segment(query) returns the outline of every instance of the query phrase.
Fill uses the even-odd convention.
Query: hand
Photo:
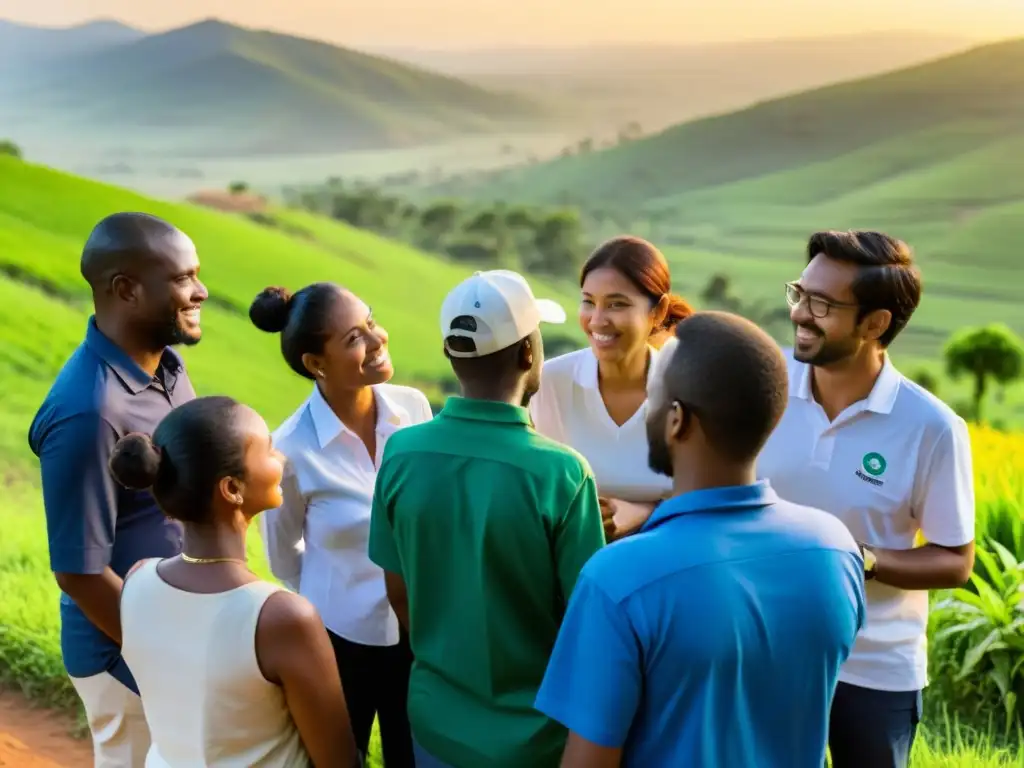
[[[649,518],[654,508],[654,503],[635,503],[607,497],[599,497],[600,504],[605,533],[606,541],[611,542],[637,532]]]
[[[616,510],[614,499],[603,497],[599,497],[599,503],[606,542],[610,542],[616,539],[616,525],[614,517]]]

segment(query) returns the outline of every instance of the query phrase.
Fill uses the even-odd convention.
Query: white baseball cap
[[[453,289],[443,302],[440,319],[441,331],[447,353],[454,358],[475,358],[491,354],[513,345],[531,334],[543,322],[558,324],[566,322],[566,312],[554,300],[536,299],[524,276],[508,270],[477,271]],[[452,336],[472,339],[476,348],[473,352],[453,351],[446,342]]]

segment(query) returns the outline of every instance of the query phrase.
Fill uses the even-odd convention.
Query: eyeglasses
[[[798,306],[805,297],[808,302],[808,309],[815,318],[823,318],[827,316],[831,308],[851,308],[859,306],[855,303],[839,302],[830,300],[823,297],[806,293],[801,287],[794,283],[785,283],[787,304],[792,308]]]

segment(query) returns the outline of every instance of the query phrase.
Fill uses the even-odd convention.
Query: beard
[[[175,312],[162,321],[155,323],[152,328],[152,341],[155,348],[181,345],[186,346],[193,346],[199,343],[201,339],[201,332],[193,331],[185,327],[179,313]]]
[[[657,474],[669,477],[673,477],[672,454],[664,438],[664,413],[647,422],[648,454],[648,467]]]
[[[799,327],[812,332],[818,336],[819,341],[808,349],[802,349],[798,344],[794,344],[793,355],[796,361],[818,367],[823,367],[840,362],[853,354],[856,350],[856,343],[853,339],[829,340],[821,330],[812,324],[794,325],[794,329]]]

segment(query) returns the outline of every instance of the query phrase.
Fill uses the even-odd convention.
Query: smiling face
[[[810,261],[799,279],[788,291],[791,308],[790,316],[794,326],[794,356],[796,360],[820,367],[825,367],[845,360],[858,353],[864,344],[876,341],[888,324],[888,312],[867,312],[858,322],[860,309],[853,291],[853,286],[858,274],[858,266],[829,258],[820,253]]]
[[[353,389],[388,382],[395,372],[388,351],[388,333],[374,321],[370,307],[349,291],[337,291],[330,313],[329,334],[320,353],[303,355],[303,364],[318,379],[337,387]]]
[[[588,273],[582,285],[579,318],[580,324],[596,357],[603,362],[616,363],[629,358],[646,348],[653,329],[659,321],[658,314],[660,306],[652,306],[650,299],[633,284],[625,275],[612,267],[600,267]]]
[[[179,344],[194,345],[201,341],[200,308],[209,295],[199,276],[199,261],[194,243],[183,233],[176,230],[156,240],[145,271],[140,276],[138,281],[142,288],[138,305],[138,326],[148,332],[155,348]]]
[[[284,456],[273,446],[272,437],[265,421],[252,409],[246,408],[243,429],[246,441],[244,489],[242,511],[247,518],[251,518],[263,511],[280,507],[283,503],[281,484],[285,461]]]

